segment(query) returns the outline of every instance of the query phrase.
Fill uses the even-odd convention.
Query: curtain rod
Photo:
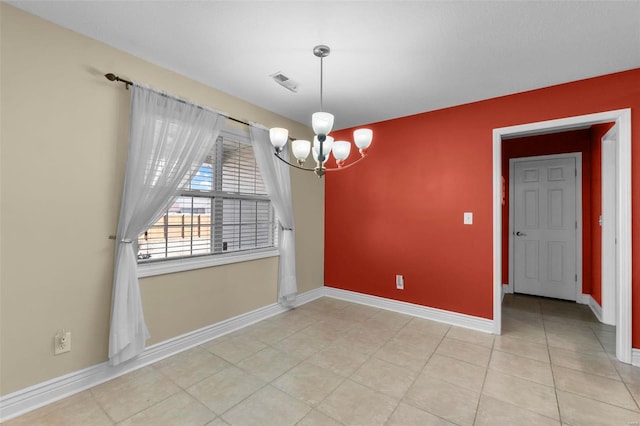
[[[133,82],[122,78],[112,73],[108,73],[104,75],[107,80],[114,82],[120,82],[125,84],[127,91],[129,88],[129,86],[134,84]],[[230,120],[247,126],[251,126],[250,123],[230,116],[225,116]],[[179,100],[183,102],[185,101]]]

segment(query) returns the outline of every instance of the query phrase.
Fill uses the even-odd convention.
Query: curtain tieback
[[[128,239],[124,239],[120,240],[121,243],[130,244],[134,243],[133,242],[132,240]]]
[[[292,228],[286,228],[281,226],[281,229],[284,231],[294,231],[294,229]]]

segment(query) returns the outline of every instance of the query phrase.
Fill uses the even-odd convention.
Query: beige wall
[[[122,85],[108,82],[102,75],[110,71],[225,112],[235,117],[289,128],[294,135],[308,135],[308,128],[115,49],[0,3],[1,54],[0,267],[0,390],[1,396],[55,377],[103,362],[107,356],[114,245],[107,237],[115,232],[126,159],[129,103],[129,93]],[[277,258],[273,258],[142,279],[141,288],[152,344],[276,302]],[[292,174],[297,240],[299,292],[304,292],[323,285],[323,183],[311,174],[296,171]],[[53,336],[60,327],[72,331],[72,352],[58,356],[53,356]],[[86,213],[77,217],[68,211]]]

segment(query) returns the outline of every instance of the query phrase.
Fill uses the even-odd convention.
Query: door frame
[[[514,202],[515,194],[515,179],[513,179],[515,166],[516,162],[526,161],[549,160],[565,158],[572,158],[575,160],[576,172],[575,195],[575,210],[577,225],[575,247],[577,280],[576,281],[576,303],[582,303],[583,298],[582,293],[582,285],[583,281],[582,270],[583,261],[582,256],[583,249],[582,230],[583,225],[582,220],[582,214],[583,210],[582,201],[582,152],[573,152],[571,153],[556,154],[511,158],[509,162],[509,249],[509,263],[508,267],[510,292],[515,292],[515,272],[514,263],[515,257],[514,246],[515,216]]]
[[[493,285],[494,289],[493,312],[493,334],[501,334],[502,316],[502,184],[501,150],[503,139],[585,128],[595,124],[614,122],[618,129],[618,138],[616,150],[618,161],[615,178],[617,184],[616,217],[617,221],[616,236],[618,244],[616,248],[616,270],[617,292],[616,296],[618,308],[616,326],[616,358],[622,362],[632,363],[631,322],[631,205],[631,108],[623,109],[499,128],[493,128]]]
[[[615,277],[616,272],[615,231],[616,224],[615,209],[606,207],[610,203],[615,206],[615,182],[616,162],[615,145],[618,138],[617,131],[614,125],[600,140],[602,148],[601,166],[602,174],[602,191],[601,195],[602,205],[600,226],[602,231],[601,272],[601,283],[607,283],[613,281],[614,285],[602,285],[600,320],[606,324],[616,325],[616,300]],[[610,136],[614,134],[614,139]]]

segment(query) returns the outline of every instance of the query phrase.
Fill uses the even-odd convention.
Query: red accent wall
[[[540,135],[506,140],[502,142],[502,172],[505,179],[506,195],[506,202],[502,210],[502,264],[503,268],[502,273],[503,283],[509,284],[509,215],[509,160],[513,158],[577,152],[582,152],[582,219],[583,226],[582,239],[583,259],[582,274],[583,280],[582,293],[587,294],[591,293],[592,274],[591,269],[591,197],[592,193],[591,186],[591,143],[592,137],[590,128],[572,131]]]
[[[640,141],[640,68],[632,70],[377,123],[369,125],[374,131],[374,141],[367,159],[360,164],[344,171],[325,175],[325,284],[329,286],[486,318],[492,318],[492,132],[494,128],[626,108],[632,108],[632,141]],[[640,347],[640,195],[640,150],[632,149],[633,237],[633,347]],[[395,290],[395,274],[405,275],[405,290]],[[474,213],[474,225],[463,225],[463,214],[466,210]],[[352,137],[347,130],[332,134],[336,139]]]

